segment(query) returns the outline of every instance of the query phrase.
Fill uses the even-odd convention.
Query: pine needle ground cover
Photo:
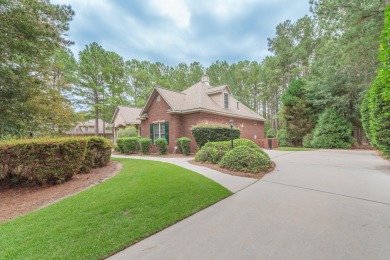
[[[198,211],[230,195],[230,191],[201,175],[171,164],[144,160],[124,159],[114,159],[124,164],[120,174],[102,183],[50,206],[4,223],[0,224],[0,259],[98,259],[103,258],[123,249],[132,244],[173,224]]]

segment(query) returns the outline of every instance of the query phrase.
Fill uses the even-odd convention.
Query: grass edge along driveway
[[[120,173],[108,180],[82,192],[39,210],[0,224],[0,259],[100,259],[119,251],[136,242],[161,230],[230,195],[230,191],[203,176],[186,169],[171,164],[153,161],[115,158],[124,165]]]

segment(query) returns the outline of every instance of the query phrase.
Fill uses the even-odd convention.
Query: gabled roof
[[[141,122],[138,118],[142,109],[140,108],[134,107],[118,106],[115,111],[111,121],[110,124],[114,124],[113,123],[118,114],[122,117],[126,124],[141,124]]]
[[[240,102],[231,95],[230,88],[226,85],[215,87],[210,86],[202,82],[199,82],[182,92],[177,92],[159,87],[155,87],[150,96],[145,106],[142,110],[141,115],[147,112],[157,94],[160,94],[162,98],[166,101],[170,108],[169,113],[185,114],[195,112],[203,112],[224,115],[234,117],[250,119],[258,121],[265,121],[264,118]],[[211,96],[218,93],[222,94],[222,92],[229,93],[229,97],[230,107],[227,109],[223,108],[222,103],[218,104]]]

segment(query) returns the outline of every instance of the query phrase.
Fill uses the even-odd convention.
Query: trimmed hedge
[[[0,182],[9,184],[22,183],[44,184],[45,183],[61,183],[71,178],[75,174],[88,171],[92,168],[103,166],[107,164],[110,158],[111,152],[111,145],[109,141],[101,137],[94,137],[90,138],[68,138],[23,140],[3,142],[0,143]]]
[[[119,139],[123,139],[123,153],[134,153],[140,150],[139,144],[138,140],[140,139],[137,137],[128,137],[126,138],[121,138]]]
[[[231,139],[230,135],[230,131],[231,131],[230,127],[221,125],[198,125],[191,128],[191,131],[197,144],[200,148],[205,144],[208,142],[227,141]],[[233,139],[237,139],[240,138],[241,131],[237,128],[233,128]]]
[[[92,168],[102,167],[108,164],[111,156],[111,151],[112,147],[111,143],[108,139],[101,137],[88,137],[87,140],[87,146],[84,160],[83,161],[83,165],[80,172],[84,173],[88,173]]]
[[[257,149],[245,146],[238,146],[225,154],[220,163],[221,168],[226,168],[232,170],[246,172],[257,173],[261,171],[267,170],[271,165],[271,161],[269,157],[261,153]]]
[[[139,138],[138,143],[139,141],[140,149],[142,154],[149,154],[149,151],[152,145],[152,140],[149,138]]]
[[[183,154],[185,155],[189,155],[190,153],[190,147],[191,139],[187,137],[182,137],[177,139],[176,138],[176,143],[180,149]]]
[[[168,147],[168,143],[166,139],[164,138],[157,138],[155,141],[155,143],[160,155],[165,155],[167,153]]]

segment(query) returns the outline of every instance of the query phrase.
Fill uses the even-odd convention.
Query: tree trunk
[[[99,115],[98,100],[99,102],[97,90],[94,90],[94,94],[95,108],[95,135],[98,136],[99,134],[99,127],[98,123],[99,117]]]

